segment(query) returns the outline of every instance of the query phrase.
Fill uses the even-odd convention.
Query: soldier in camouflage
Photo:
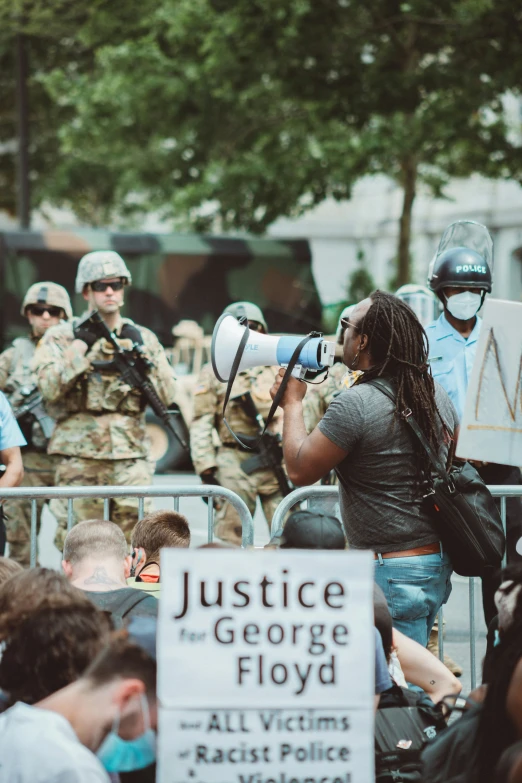
[[[235,492],[244,500],[253,515],[259,496],[266,519],[270,524],[274,511],[283,497],[273,471],[264,468],[248,475],[242,471],[241,464],[253,453],[242,449],[236,442],[223,421],[222,408],[227,385],[217,380],[210,364],[206,364],[202,368],[197,380],[194,395],[194,416],[191,427],[191,455],[195,470],[204,483],[219,484]],[[235,432],[247,435],[258,435],[257,424],[248,416],[233,398],[249,391],[261,417],[266,418],[272,403],[269,392],[279,368],[267,367],[256,367],[238,372],[227,411],[227,420]],[[241,526],[237,512],[226,502],[216,514],[215,534],[223,540],[241,545]],[[262,311],[254,304],[247,302],[238,302],[225,309],[237,318],[246,316],[250,329],[266,333],[267,325]],[[277,433],[282,430],[282,412],[278,409],[269,427]]]
[[[0,355],[0,390],[6,394],[15,412],[25,401],[36,385],[36,378],[31,369],[31,364],[37,345],[48,329],[72,318],[72,310],[68,293],[63,287],[50,281],[33,284],[27,291],[20,312],[29,322],[30,330],[27,336],[15,339],[10,347]],[[47,440],[39,424],[33,416],[29,415],[19,422],[29,445],[22,450],[25,475],[21,486],[44,487],[53,486],[57,457],[47,454]],[[30,501],[12,499],[4,501],[3,507],[7,538],[10,549],[10,557],[25,567],[30,564],[30,536],[31,518]],[[38,501],[38,514],[37,529],[39,532],[43,501]]]
[[[54,479],[57,486],[100,485],[151,485],[154,467],[149,457],[149,446],[145,426],[145,401],[141,393],[126,384],[112,364],[113,346],[84,328],[79,328],[77,322],[61,324],[49,330],[37,348],[33,363],[39,387],[49,410],[56,420],[56,428],[49,445],[49,453],[61,456]],[[146,328],[138,327],[130,320],[121,316],[125,286],[131,283],[131,275],[123,259],[115,251],[93,251],[80,260],[76,281],[76,292],[82,294],[90,310],[97,310],[111,331],[115,333],[122,346],[130,349],[133,343],[141,339],[146,355],[153,364],[149,377],[159,396],[167,406],[174,402],[176,387],[173,371],[156,336]],[[137,520],[137,499],[118,498],[111,501],[110,518],[120,526],[129,541],[131,532]],[[74,522],[87,518],[99,518],[102,514],[102,501],[93,497],[74,501]],[[59,521],[55,542],[61,551],[67,528],[67,501],[52,500],[51,509]]]

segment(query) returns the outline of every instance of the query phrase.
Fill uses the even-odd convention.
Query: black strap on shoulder
[[[411,409],[407,407],[400,415],[408,425],[425,450],[434,469],[441,478],[447,482],[452,482],[439,458],[434,452],[429,442],[420,428],[416,420],[413,416]],[[380,378],[370,380],[368,383],[375,387],[396,404],[396,395],[392,385],[387,379]]]

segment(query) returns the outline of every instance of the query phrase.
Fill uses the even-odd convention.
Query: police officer
[[[149,458],[149,447],[145,426],[145,400],[142,394],[125,383],[112,363],[114,348],[109,342],[74,323],[65,322],[48,330],[36,349],[33,364],[42,394],[57,423],[49,445],[49,453],[60,457],[54,481],[57,486],[100,485],[148,485],[152,484],[153,464]],[[149,378],[161,399],[167,406],[174,402],[176,386],[172,369],[158,340],[152,332],[121,316],[125,288],[131,284],[131,275],[123,259],[115,251],[93,251],[80,260],[76,280],[76,292],[83,295],[89,310],[97,310],[111,331],[115,333],[122,347],[131,349],[133,343],[141,342],[146,356],[152,363]],[[119,524],[129,541],[132,529],[137,520],[137,499],[113,499],[110,513],[112,521]],[[102,500],[86,498],[74,501],[75,520],[102,516]],[[51,509],[59,521],[55,542],[61,551],[67,528],[67,501],[52,500]]]
[[[275,509],[283,497],[274,473],[269,469],[261,469],[248,476],[240,466],[253,453],[242,449],[230,433],[223,420],[222,411],[226,385],[217,380],[209,363],[202,367],[197,380],[194,395],[194,416],[191,426],[191,455],[195,470],[204,483],[220,484],[235,492],[245,501],[252,514],[255,510],[257,497],[260,498],[266,520],[270,523]],[[227,419],[234,432],[254,436],[258,434],[257,423],[246,414],[235,398],[249,391],[259,413],[265,418],[271,407],[270,389],[274,381],[278,368],[268,367],[255,367],[241,371],[237,374],[227,412]],[[226,502],[216,514],[216,535],[223,540],[236,544],[241,544],[241,525],[236,511]],[[263,314],[259,307],[249,302],[238,302],[229,306],[224,310],[239,318],[246,316],[250,330],[267,333],[267,325]],[[282,416],[279,408],[270,425],[270,429],[277,432],[282,430]]]
[[[481,322],[478,314],[487,293],[491,293],[493,264],[493,245],[491,237],[486,227],[471,221],[459,221],[449,226],[444,233],[437,253],[430,267],[428,285],[440,299],[444,310],[439,318],[426,328],[429,344],[429,360],[433,376],[447,391],[461,419],[462,418],[468,385],[475,357]],[[521,559],[516,550],[516,543],[522,535],[522,504],[519,498],[507,499],[507,558],[509,563]],[[519,484],[521,480],[520,470],[512,466],[474,463],[485,484]],[[493,599],[496,583],[489,579],[482,579],[485,618],[488,624],[496,612]]]
[[[36,346],[49,328],[73,317],[68,292],[61,286],[52,282],[40,282],[32,285],[25,294],[20,313],[29,321],[29,332],[27,336],[16,338],[10,347],[0,355],[0,390],[4,392],[15,411],[26,402],[28,395],[36,389],[36,377],[30,369]],[[28,414],[20,422],[28,444],[23,450],[24,478],[21,486],[44,487],[53,486],[57,457],[47,454],[48,438],[34,415]],[[30,544],[31,506],[29,501],[12,499],[4,502],[3,506],[7,537],[10,549],[10,557],[25,567],[30,564]],[[41,514],[44,502],[38,501],[38,515],[37,530],[39,531]]]

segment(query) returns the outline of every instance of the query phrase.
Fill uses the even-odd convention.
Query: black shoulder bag
[[[500,567],[505,548],[505,536],[501,519],[493,497],[475,468],[468,462],[452,467],[447,471],[434,452],[410,410],[401,411],[402,417],[427,453],[434,471],[430,479],[430,490],[424,497],[424,506],[431,519],[445,550],[449,554],[455,573],[468,577],[483,576],[488,570]],[[383,379],[375,379],[369,382],[395,403],[396,396],[389,382]]]

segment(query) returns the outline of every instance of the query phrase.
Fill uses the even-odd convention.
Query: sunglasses
[[[122,290],[124,286],[123,280],[120,280],[111,282],[95,281],[90,284],[91,288],[94,292],[105,292],[110,287],[114,292]]]
[[[346,329],[351,326],[352,327],[357,331],[360,331],[359,326],[350,321],[346,318],[341,318],[341,321],[340,321],[342,329]]]
[[[35,316],[42,316],[46,311],[50,317],[54,317],[59,318],[62,313],[62,308],[56,306],[40,305],[31,305],[28,309],[31,314]]]

